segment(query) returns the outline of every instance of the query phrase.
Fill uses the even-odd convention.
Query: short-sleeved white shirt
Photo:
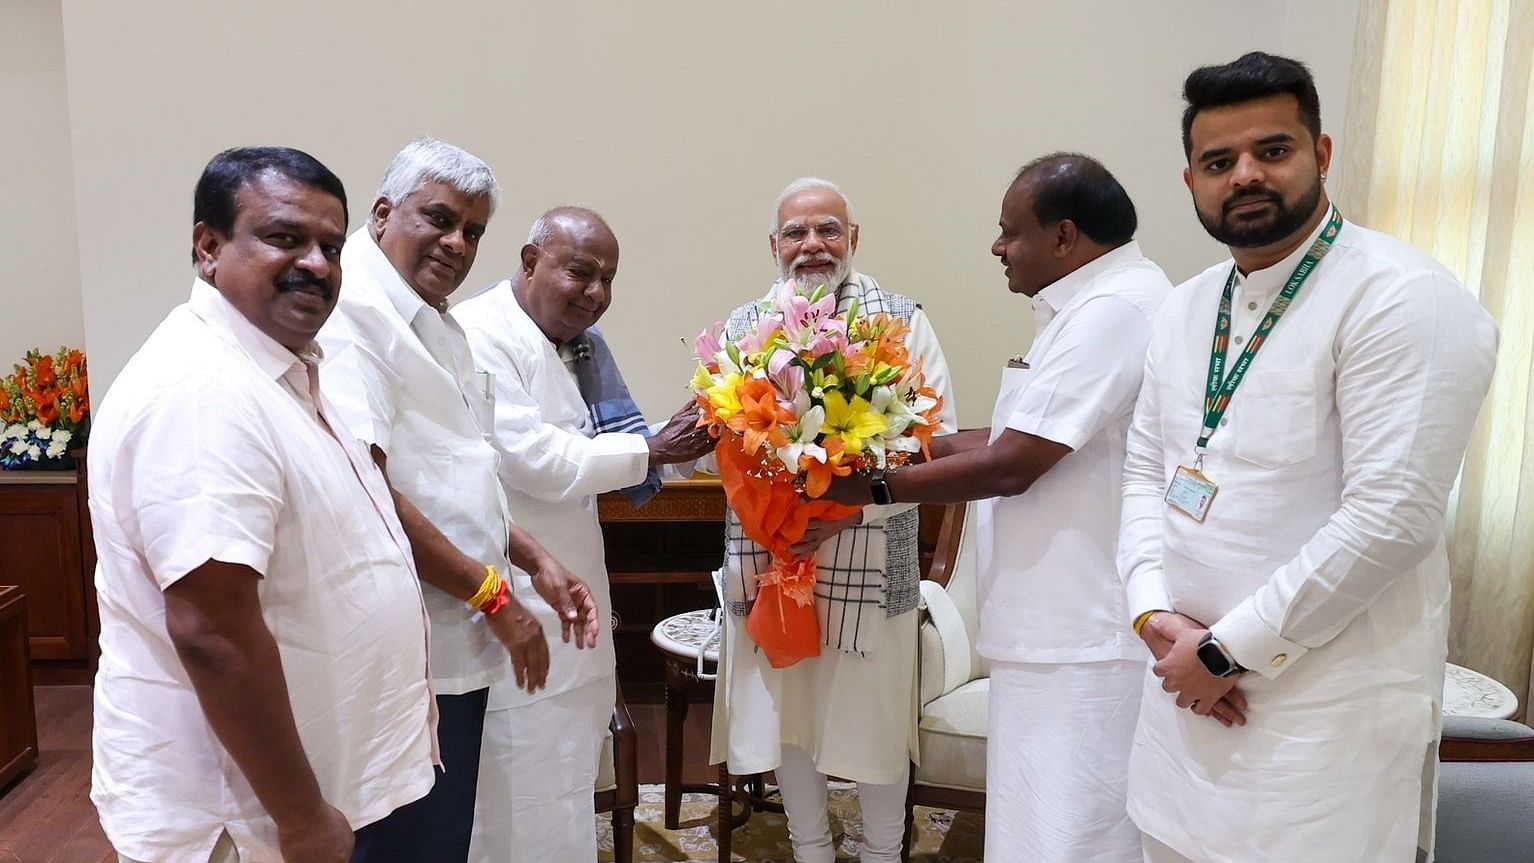
[[[275,825],[210,727],[166,629],[163,591],[209,559],[247,566],[263,575],[258,588],[264,619],[278,646],[294,719],[322,793],[357,829],[428,793],[433,783],[434,715],[427,672],[428,626],[416,573],[384,479],[358,442],[326,430],[333,409],[320,397],[314,356],[299,357],[257,330],[211,286],[198,280],[187,303],[173,310],[124,368],[96,412],[89,455],[90,504],[97,548],[102,653],[95,689],[92,798],[113,847],[130,858],[175,863],[204,863],[226,829],[243,860],[278,860]]]
[[[317,338],[324,351],[325,392],[338,408],[340,420],[354,436],[385,451],[391,484],[461,551],[507,575],[508,508],[497,475],[499,456],[488,437],[494,410],[494,391],[478,380],[466,336],[452,316],[428,305],[403,279],[364,227],[349,236],[341,257],[345,278],[338,307]],[[452,695],[483,689],[506,677],[510,667],[507,651],[464,601],[428,584],[422,587],[432,625],[432,674],[437,692]]]
[[[1126,600],[1115,562],[1126,435],[1141,382],[1153,315],[1172,288],[1164,273],[1131,242],[1100,257],[1040,291],[1033,301],[1038,333],[1021,366],[1005,368],[992,426],[992,441],[1011,428],[1071,447],[1072,451],[1020,495],[983,501],[977,505],[979,565],[980,654],[995,661],[1042,663],[1144,659],[1146,653],[1127,623]]]

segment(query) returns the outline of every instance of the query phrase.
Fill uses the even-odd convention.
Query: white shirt
[[[597,515],[596,495],[642,483],[648,470],[648,446],[642,434],[597,433],[572,369],[519,304],[507,280],[456,306],[453,313],[463,324],[477,364],[493,373],[496,388],[493,441],[501,453],[499,475],[514,522],[531,533],[567,567],[591,587],[602,627],[597,646],[580,650],[551,636],[551,662],[547,688],[531,696],[510,686],[498,686],[492,690],[492,708],[509,707],[565,692],[597,677],[614,673],[610,596],[602,535]],[[532,591],[530,577],[519,571],[516,582],[518,597],[534,611],[547,633],[556,634],[561,630],[557,614]]]
[[[1154,314],[1172,288],[1164,273],[1131,242],[1101,256],[1040,291],[1033,302],[1038,334],[1021,368],[1006,368],[993,419],[992,442],[1008,428],[1062,444],[1073,450],[1020,495],[978,502],[980,653],[991,660],[1040,663],[1146,659],[1147,651],[1129,626],[1124,592],[1115,564],[1125,439],[1139,388]]]
[[[1129,615],[1167,607],[1206,623],[1250,673],[1239,682],[1249,699],[1248,726],[1232,729],[1175,707],[1171,696],[1148,684],[1131,766],[1130,809],[1139,826],[1185,855],[1208,861],[1297,860],[1318,861],[1411,860],[1425,822],[1417,819],[1424,763],[1436,738],[1446,644],[1448,573],[1442,526],[1446,501],[1493,370],[1497,338],[1491,318],[1441,265],[1403,243],[1347,222],[1256,357],[1208,448],[1203,471],[1219,488],[1203,524],[1168,507],[1162,499],[1176,467],[1193,462],[1217,306],[1232,263],[1222,262],[1177,288],[1157,319],[1128,445],[1119,568],[1129,591]],[[1237,280],[1229,357],[1235,358],[1310,245],[1308,240],[1285,260]]]
[[[320,395],[313,357],[299,358],[256,329],[210,285],[197,281],[188,303],[173,310],[124,368],[95,414],[89,458],[90,504],[98,554],[97,580],[102,652],[95,688],[92,798],[114,849],[130,858],[178,863],[206,863],[220,834],[227,829],[242,860],[277,860],[276,827],[209,726],[166,629],[163,591],[210,559],[249,567],[262,575],[258,589],[264,620],[277,643],[297,731],[325,799],[359,828],[426,794],[434,783],[426,618],[410,551],[382,476],[355,440],[328,432],[323,419],[335,413]]]
[[[364,227],[350,236],[341,255],[345,277],[338,306],[318,337],[325,352],[326,390],[351,434],[385,451],[390,482],[463,553],[508,574],[506,502],[495,479],[498,455],[485,437],[492,407],[483,382],[477,378],[464,334],[451,315],[437,312],[409,287]],[[506,676],[510,663],[505,649],[466,603],[433,586],[422,585],[432,623],[432,675],[438,691],[449,695],[477,691]]]

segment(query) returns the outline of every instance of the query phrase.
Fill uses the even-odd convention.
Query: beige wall
[[[1093,152],[1119,175],[1140,207],[1142,244],[1176,279],[1192,274],[1220,253],[1197,227],[1180,178],[1179,86],[1189,68],[1256,48],[1294,53],[1315,63],[1330,129],[1341,130],[1356,0],[1216,3],[1205,0],[858,4],[786,2],[357,3],[182,4],[69,1],[64,16],[86,326],[98,386],[104,385],[189,285],[190,192],[198,171],[213,151],[241,143],[284,143],[307,149],[336,170],[351,190],[356,225],[390,156],[406,139],[429,132],[465,146],[492,162],[508,191],[465,292],[509,273],[530,220],[548,206],[574,202],[602,210],[624,246],[614,303],[604,323],[644,408],[657,417],[682,401],[690,363],[681,341],[767,287],[774,274],[765,239],[771,201],[785,182],[805,173],[834,178],[853,196],[863,231],[858,267],[926,303],[956,373],[962,424],[986,423],[1002,361],[1029,343],[1032,320],[1025,301],[1007,294],[1000,269],[988,253],[1001,196],[1015,168],[1032,156],[1063,147]]]
[[[31,347],[51,352],[64,344],[81,348],[84,344],[61,13],[58,3],[45,0],[0,0],[0,375],[6,375]]]

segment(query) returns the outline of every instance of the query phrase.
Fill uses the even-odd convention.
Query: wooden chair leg
[[[719,798],[718,817],[718,863],[732,863],[731,843],[733,828],[734,780],[728,770],[728,762],[722,762],[718,769]]]
[[[688,691],[678,672],[668,661],[665,691],[667,728],[666,733],[665,774],[663,820],[667,829],[678,829],[682,796],[683,744],[685,721],[689,708]]]
[[[614,863],[633,863],[634,857],[633,839],[634,827],[634,807],[619,807],[613,810],[611,817],[614,843]]]
[[[913,849],[915,837],[915,819],[914,814],[915,802],[916,766],[913,762],[909,767],[908,780],[908,788],[906,800],[906,819],[904,839],[902,845],[901,859],[903,863],[909,863]]]

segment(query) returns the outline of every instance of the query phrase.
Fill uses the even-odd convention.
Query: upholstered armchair
[[[915,805],[983,812],[989,690],[988,667],[976,651],[978,620],[973,505],[951,505],[942,522],[932,560],[921,586],[919,650],[919,765],[913,768],[908,801],[906,855],[913,839]]]
[[[1440,764],[1436,830],[1436,860],[1440,863],[1523,863],[1534,860],[1534,728],[1509,720],[1449,716],[1444,719],[1443,738],[1439,748]]]
[[[608,732],[604,741],[594,793],[596,811],[601,813],[611,812],[615,863],[633,863],[634,812],[638,799],[636,730],[620,688]]]

